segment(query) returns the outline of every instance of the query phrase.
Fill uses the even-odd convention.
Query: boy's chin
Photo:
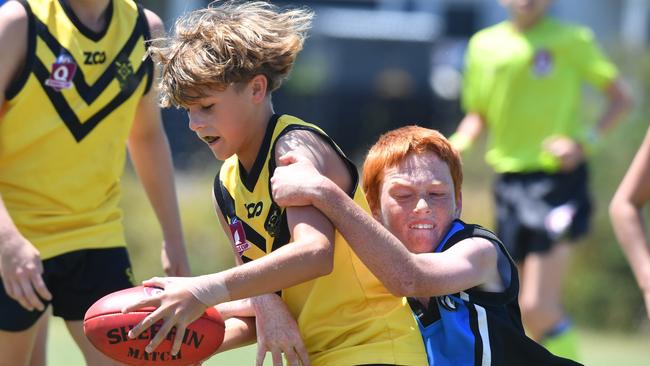
[[[216,151],[212,149],[211,150],[211,151],[217,160],[224,161],[234,155],[234,153],[220,151]]]

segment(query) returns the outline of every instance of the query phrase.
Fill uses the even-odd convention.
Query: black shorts
[[[588,184],[588,170],[586,164],[582,164],[573,171],[550,174],[541,172],[523,173],[509,173],[499,175],[494,185],[494,194],[497,213],[497,235],[503,242],[515,261],[522,261],[528,253],[538,252],[543,253],[549,251],[553,244],[562,240],[574,241],[588,233],[592,212],[592,204]]]
[[[107,294],[115,291],[133,286],[133,276],[127,251],[125,247],[117,248],[81,250],[63,254],[43,261],[44,270],[43,279],[53,298],[50,302],[42,300],[46,307],[51,303],[53,308],[53,314],[69,321],[82,320],[87,309],[97,300]],[[20,331],[30,328],[38,319],[43,312],[37,310],[29,311],[24,308],[16,301],[8,296],[4,290],[4,286],[0,286],[0,329],[8,331]]]

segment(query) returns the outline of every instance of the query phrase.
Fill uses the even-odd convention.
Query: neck
[[[251,147],[237,153],[238,158],[244,168],[248,171],[250,171],[260,151],[268,124],[271,117],[274,113],[272,104],[271,104],[270,99],[258,112],[253,115],[252,123],[248,125],[250,133],[248,134],[248,138],[243,145],[245,147]]]
[[[512,22],[515,28],[516,29],[520,32],[524,32],[529,30],[536,26],[541,20],[542,20],[543,16],[541,14],[534,17],[526,18],[515,18]]]
[[[83,25],[94,31],[99,32],[106,26],[106,10],[110,4],[110,0],[66,0],[69,6]]]

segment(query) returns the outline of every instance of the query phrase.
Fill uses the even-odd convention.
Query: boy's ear
[[[459,194],[458,198],[456,198],[456,208],[455,212],[456,218],[460,219],[462,210],[462,190]]]
[[[265,75],[259,74],[251,79],[249,83],[250,87],[251,87],[252,93],[253,102],[257,103],[261,102],[266,98],[267,94],[268,79]]]

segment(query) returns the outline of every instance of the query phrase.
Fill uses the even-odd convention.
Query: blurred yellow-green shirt
[[[617,69],[600,50],[591,31],[584,27],[563,23],[550,18],[544,18],[534,27],[524,32],[517,31],[509,20],[480,31],[471,38],[466,55],[463,96],[463,107],[468,112],[478,113],[485,119],[489,130],[489,136],[486,160],[498,173],[541,171],[553,172],[558,169],[558,161],[542,149],[542,142],[549,136],[564,135],[580,141],[585,140],[589,126],[583,120],[580,112],[583,83],[587,83],[600,90],[605,89],[617,76]]]

